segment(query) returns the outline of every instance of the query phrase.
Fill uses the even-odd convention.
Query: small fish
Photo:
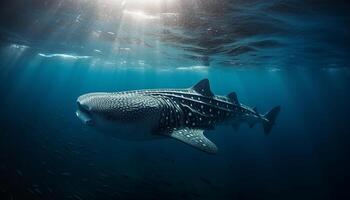
[[[108,175],[104,173],[100,173],[100,177],[106,178],[109,177]]]
[[[61,175],[64,176],[71,176],[71,173],[67,172],[62,172]]]
[[[53,192],[52,188],[51,188],[48,186],[47,185],[47,189],[50,193],[54,193]]]
[[[41,145],[41,147],[44,151],[45,150],[48,148],[44,145]]]
[[[111,188],[109,185],[105,184],[101,186],[104,188]]]
[[[16,172],[19,176],[23,176],[23,174],[21,170],[17,169]]]
[[[202,177],[200,177],[200,180],[205,183],[209,185],[212,185],[212,183],[209,179]]]
[[[34,194],[34,192],[31,188],[27,188],[27,191],[33,194]]]
[[[196,192],[192,192],[191,194],[195,197],[200,197],[201,195],[200,194]]]
[[[74,150],[70,151],[74,154],[80,155],[79,154],[81,153],[78,151]]]
[[[35,188],[34,190],[37,194],[42,195],[42,193],[40,189],[39,188]]]
[[[123,173],[125,174],[120,175],[124,178],[130,179],[132,177],[130,175]]]
[[[82,200],[82,199],[78,194],[74,194],[73,197],[78,200]]]

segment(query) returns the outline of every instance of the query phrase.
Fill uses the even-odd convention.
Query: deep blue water
[[[265,1],[219,1],[193,0],[189,1],[171,0],[142,4],[136,0],[124,1],[30,1],[2,1],[0,9],[0,187],[1,199],[226,199],[349,199],[350,139],[349,131],[350,49],[349,20],[346,3],[341,1],[299,1],[295,0]],[[172,139],[148,141],[127,141],[115,139],[82,125],[75,115],[77,97],[85,93],[103,91],[110,92],[151,88],[188,88],[204,78],[208,78],[213,92],[223,96],[235,90],[241,103],[254,107],[263,113],[277,105],[281,105],[282,110],[270,135],[264,135],[261,125],[250,128],[243,123],[237,132],[232,127],[220,127],[205,134],[220,148],[217,155],[209,155]]]

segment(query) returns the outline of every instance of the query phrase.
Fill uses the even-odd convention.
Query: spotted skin
[[[178,139],[178,140],[195,147],[208,153],[215,153],[217,152],[217,148],[215,144],[208,139],[203,135],[203,130],[199,129],[187,128],[183,128],[179,129],[175,129],[172,133],[171,136],[174,138]]]
[[[162,109],[159,125],[159,129],[163,130],[182,127],[196,128],[205,130],[212,129],[218,124],[226,121],[239,120],[241,116],[250,115],[260,116],[251,109],[241,104],[236,104],[226,97],[222,96],[207,97],[197,93],[197,92],[192,89],[164,89],[162,90],[148,90],[130,91],[124,93],[134,93],[151,96],[157,98]]]
[[[149,139],[167,136],[171,137],[209,153],[214,153],[218,150],[215,144],[205,137],[203,131],[213,129],[219,124],[238,124],[245,121],[252,125],[258,122],[269,123],[266,130],[270,130],[275,118],[279,111],[277,108],[269,116],[274,118],[271,122],[263,115],[258,114],[256,110],[250,108],[238,102],[236,94],[232,93],[226,97],[214,95],[210,90],[209,81],[204,79],[191,88],[185,89],[165,89],[143,90],[128,91],[115,93],[91,93],[80,96],[77,100],[78,106],[77,115],[80,120],[89,125],[99,127],[110,132],[115,132],[127,138],[142,138]]]

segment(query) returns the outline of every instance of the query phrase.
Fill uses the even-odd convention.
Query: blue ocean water
[[[1,3],[0,28],[0,199],[224,199],[349,199],[349,112],[350,70],[349,66],[350,34],[346,1],[308,1],[288,0],[264,1],[193,0],[189,1],[171,0],[125,1],[111,0],[89,1],[85,0],[73,1],[64,0],[42,1],[29,0],[25,1],[5,1]],[[282,110],[270,135],[266,136],[260,124],[252,128],[243,123],[237,131],[230,127],[220,127],[205,134],[220,148],[217,155],[209,155],[174,140],[134,141],[119,140],[84,126],[75,116],[77,96],[91,92],[112,92],[137,89],[168,88],[188,88],[204,78],[209,78],[212,92],[223,96],[235,90],[241,103],[257,108],[262,114],[277,105],[281,105]]]

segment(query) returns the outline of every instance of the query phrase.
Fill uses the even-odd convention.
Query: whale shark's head
[[[98,109],[102,111],[101,106],[103,106],[103,100],[106,93],[89,93],[91,94],[86,94],[78,97],[77,102],[77,109],[76,114],[77,116],[81,121],[83,123],[90,126],[94,125],[94,120],[95,116],[98,112]]]
[[[161,107],[156,99],[149,95],[134,93],[90,93],[78,97],[77,104],[78,108],[76,112],[77,117],[85,124],[91,126],[102,128],[104,129],[112,127],[120,131],[124,128],[129,128],[133,127],[138,128],[141,126],[153,128],[158,124],[161,114]]]

